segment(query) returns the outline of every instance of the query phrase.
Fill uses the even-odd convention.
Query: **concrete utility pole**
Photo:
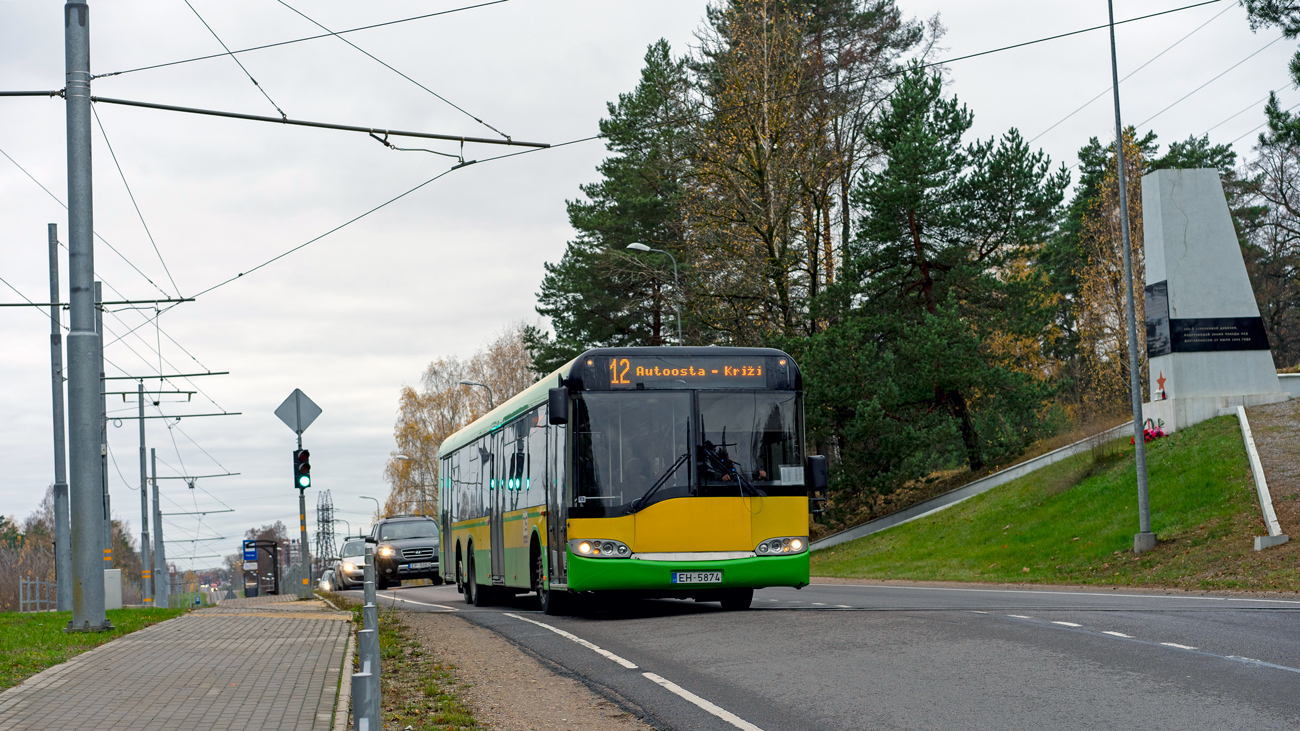
[[[164,546],[161,510],[159,500],[159,491],[156,470],[156,450],[150,448],[151,465],[153,516],[153,541],[154,539],[152,580],[153,588],[154,606],[169,607],[170,577],[167,569]]]
[[[100,411],[99,415],[100,433],[100,468],[102,495],[102,541],[104,569],[111,568],[113,546],[112,541],[111,510],[108,484],[107,461],[107,439],[106,376],[103,357],[103,329],[102,325],[103,315],[102,282],[95,281],[94,285],[96,333],[98,337],[97,355],[100,387]]]
[[[151,605],[153,601],[150,547],[148,495],[148,476],[146,458],[146,436],[144,412],[144,394],[143,379],[138,384],[138,405],[140,444],[140,490],[141,512],[141,553],[142,567],[141,596],[143,604]]]
[[[1108,0],[1116,139],[1116,146],[1122,243],[1122,257],[1125,281],[1127,328],[1130,370],[1130,386],[1132,406],[1140,530],[1134,540],[1134,552],[1140,553],[1156,547],[1156,537],[1151,531],[1145,451],[1142,391],[1140,376],[1140,360],[1136,330],[1135,300],[1127,198],[1125,160],[1120,105],[1113,9],[1113,0]]]
[[[67,631],[100,631],[112,628],[105,615],[104,563],[100,554],[102,523],[102,466],[99,451],[99,406],[103,388],[98,375],[100,339],[95,330],[91,140],[89,9],[85,2],[70,2],[65,5],[65,81],[68,184],[70,327],[67,345],[68,375],[70,483],[70,547],[72,551],[72,616]]]
[[[52,223],[47,226],[50,269],[51,335],[51,360],[55,477],[53,488],[55,519],[55,557],[56,607],[58,611],[71,611],[72,559],[70,540],[69,505],[65,450],[64,379],[59,282],[57,224]]]

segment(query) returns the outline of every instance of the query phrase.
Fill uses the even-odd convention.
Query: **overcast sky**
[[[382,469],[391,449],[397,395],[433,358],[469,355],[509,323],[531,318],[544,262],[557,260],[572,234],[563,207],[606,153],[597,141],[462,168],[317,243],[163,314],[156,330],[151,309],[117,311],[106,315],[108,375],[229,370],[231,375],[192,379],[192,403],[165,403],[150,413],[243,412],[237,416],[148,423],[148,441],[158,449],[160,475],[241,473],[235,477],[162,482],[164,512],[234,509],[231,513],[168,517],[168,539],[225,536],[222,541],[170,544],[169,559],[214,566],[250,526],[281,520],[298,534],[290,461],[295,436],[271,412],[297,387],[324,409],[303,439],[312,452],[314,487],[308,492],[310,528],[318,493],[327,489],[355,532],[366,526],[374,506],[361,495],[385,497]],[[111,300],[195,294],[301,244],[451,167],[452,158],[389,150],[362,134],[288,127],[99,104],[95,108],[158,249],[148,239],[98,128],[94,132],[95,228],[123,257],[96,241],[96,267]],[[706,7],[703,0],[512,0],[500,4],[351,34],[348,39],[514,139],[557,143],[593,135],[609,101],[636,85],[646,45],[662,37],[687,52]],[[1127,74],[1203,24],[1208,24],[1122,84],[1125,124],[1138,124],[1176,103],[1140,129],[1154,129],[1164,143],[1208,132],[1248,157],[1269,89],[1294,105],[1285,66],[1296,45],[1271,28],[1252,34],[1240,5],[1224,0],[1118,28],[1119,73]],[[278,107],[292,118],[486,137],[494,132],[333,37],[240,55],[244,65]],[[1108,37],[1099,31],[952,64],[949,87],[975,112],[975,134],[985,137],[1016,127],[1031,139],[1110,86]],[[0,515],[25,516],[36,507],[53,476],[47,315],[29,307],[0,309]],[[91,0],[92,73],[105,73],[221,52],[221,47],[183,0]],[[1106,3],[1029,0],[899,0],[905,14],[926,19],[938,12],[947,30],[942,57],[953,57],[1105,23]],[[55,222],[66,241],[66,211],[13,163],[0,155],[0,276],[32,301],[48,301],[46,223]],[[95,95],[271,115],[278,112],[229,56],[95,80]],[[63,9],[54,1],[0,0],[0,91],[63,87]],[[0,148],[61,200],[67,198],[63,100],[0,98]],[[189,0],[226,44],[234,50],[320,32],[277,0]],[[380,3],[291,0],[291,4],[335,31],[472,4],[453,0],[390,0]],[[137,422],[110,425],[110,486],[115,516],[140,529]],[[1113,136],[1113,112],[1108,94],[1033,142],[1067,166],[1090,136]],[[1118,0],[1118,20],[1179,7],[1180,0]],[[482,159],[512,150],[471,144],[465,158]],[[398,143],[457,154],[456,144],[405,140]],[[133,415],[136,405],[115,398],[111,413]],[[0,283],[0,302],[21,302],[20,295]]]

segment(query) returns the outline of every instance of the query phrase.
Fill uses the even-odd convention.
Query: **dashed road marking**
[[[818,602],[812,602],[812,605],[817,606],[826,606],[826,603]]]
[[[1053,624],[1075,628],[1083,626],[1080,624],[1070,622],[1060,621],[1052,621],[1051,623]]]
[[[1102,634],[1123,638],[1131,639],[1132,636],[1123,633],[1112,631],[1102,631]]]
[[[637,665],[582,638],[548,624],[507,612],[503,615],[534,624],[549,630],[576,643],[588,648],[628,669],[638,669]]]
[[[988,613],[987,611],[971,610],[973,614],[974,613],[987,615]]]
[[[1017,615],[1009,614],[1005,616],[1016,618],[1025,619],[1032,619],[1032,617],[1021,615]]]
[[[1160,645],[1186,650],[1195,650],[1199,648],[1191,646],[1184,645],[1176,643],[1168,642],[1164,642]]]
[[[690,692],[654,673],[644,672],[643,676],[682,698],[694,704],[702,709],[744,731],[763,731],[759,727],[712,703]]]
[[[849,605],[837,604],[839,605],[835,605],[836,608],[853,608]]]

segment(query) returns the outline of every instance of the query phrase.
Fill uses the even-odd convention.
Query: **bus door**
[[[565,463],[566,425],[550,425],[548,429],[546,467],[545,475],[549,557],[548,564],[550,580],[555,583],[567,584],[567,568],[565,563],[567,536],[567,515],[565,497]]]
[[[506,508],[506,471],[509,460],[493,458],[491,468],[491,478],[489,494],[490,506],[490,516],[491,578],[493,584],[504,584],[504,536],[503,519]],[[498,456],[505,456],[505,429],[490,436],[494,454]]]

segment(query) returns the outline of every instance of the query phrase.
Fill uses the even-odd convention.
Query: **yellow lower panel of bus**
[[[807,498],[802,496],[784,497],[695,497],[675,498],[656,503],[635,514],[613,518],[571,519],[568,526],[568,538],[597,538],[623,541],[636,553],[735,551],[750,551],[763,539],[785,536],[806,536],[808,529]]]

